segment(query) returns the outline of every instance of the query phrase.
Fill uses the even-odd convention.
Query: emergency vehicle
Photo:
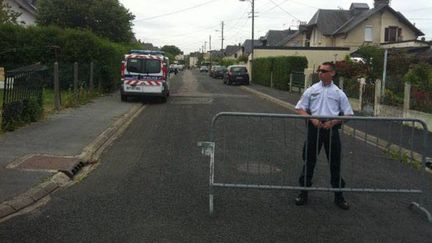
[[[168,73],[169,60],[162,51],[132,50],[129,53],[125,55],[121,65],[121,77],[122,79],[120,92],[122,101],[127,101],[127,97],[132,96],[157,96],[161,97],[163,101],[166,101],[169,94],[169,71]]]

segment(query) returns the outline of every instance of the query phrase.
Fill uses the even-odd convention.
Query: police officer
[[[303,159],[305,162],[299,181],[300,186],[310,187],[312,184],[312,179],[317,157],[321,149],[322,145],[324,145],[325,152],[330,165],[331,179],[331,184],[333,188],[342,188],[346,185],[340,174],[341,152],[341,144],[338,129],[342,121],[337,119],[323,120],[313,119],[309,119],[307,126],[308,127],[307,140],[304,145],[303,152]],[[326,116],[353,115],[353,111],[346,94],[333,83],[333,78],[335,75],[335,65],[330,62],[324,62],[318,69],[320,81],[309,88],[305,91],[295,107],[296,111],[299,115]],[[335,192],[335,204],[339,207],[346,210],[349,209],[349,205],[345,200],[342,192]],[[303,189],[295,201],[296,205],[303,205],[307,204],[308,196],[308,192]]]

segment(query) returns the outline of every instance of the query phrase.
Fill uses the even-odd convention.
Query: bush
[[[290,56],[286,57],[280,57],[258,58],[254,60],[253,67],[253,78],[254,82],[266,86],[271,86],[271,74],[273,71],[273,86],[278,89],[283,90],[289,90],[289,77],[292,72],[303,72],[306,67],[307,69],[308,62],[306,58],[307,57]]]
[[[99,80],[104,91],[110,91],[114,89],[120,81],[120,73],[119,69],[123,55],[130,49],[139,49],[139,47],[134,45],[122,44],[113,43],[106,39],[99,37],[87,30],[68,29],[64,30],[57,27],[44,27],[34,26],[26,28],[20,26],[10,25],[0,25],[0,45],[2,49],[0,52],[0,59],[6,70],[20,67],[39,62],[48,66],[53,70],[53,63],[57,60],[59,64],[86,63],[95,62],[95,82],[96,84]],[[71,85],[63,84],[62,87],[66,88]]]
[[[21,126],[27,123],[34,122],[38,120],[41,117],[43,110],[41,103],[37,98],[33,97],[32,98],[21,100],[23,101],[18,101],[7,104],[4,108],[2,124],[2,129],[6,131],[12,131]]]
[[[432,112],[432,65],[425,63],[420,63],[411,67],[404,77],[404,81],[409,83],[412,85],[411,96],[412,101],[411,104],[412,109],[430,113]]]
[[[21,117],[22,117],[22,121],[25,123],[35,122],[40,119],[41,116],[43,111],[43,108],[41,104],[36,98],[32,97],[23,101],[23,109]]]

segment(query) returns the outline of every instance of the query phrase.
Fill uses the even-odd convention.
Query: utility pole
[[[207,48],[207,41],[204,41],[204,52],[206,52]]]
[[[224,39],[224,23],[222,20],[221,25],[221,50],[223,50],[223,46],[225,45],[223,45]]]
[[[210,68],[212,65],[212,58],[211,43],[211,35],[209,35],[209,48],[210,62]]]
[[[251,60],[251,67],[253,67],[254,55],[254,21],[255,17],[254,4],[254,0],[252,0],[251,4],[252,6],[252,47],[251,51],[252,49]],[[253,77],[252,78],[253,80]]]
[[[381,98],[384,98],[385,96],[385,90],[386,82],[387,70],[388,54],[388,50],[386,47],[384,54],[384,61],[383,72],[382,83],[381,94]]]
[[[253,80],[253,71],[254,53],[254,22],[255,16],[254,5],[254,1],[256,0],[238,0],[241,1],[249,1],[251,3],[252,11],[251,13],[252,17],[252,38],[251,43],[252,41],[251,48],[251,63],[250,61],[251,67],[251,71],[250,69],[251,75],[250,80],[251,84]]]

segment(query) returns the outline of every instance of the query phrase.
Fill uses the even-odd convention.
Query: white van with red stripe
[[[162,97],[163,101],[165,101],[169,95],[169,81],[167,69],[168,62],[166,57],[163,54],[163,52],[147,51],[131,51],[132,53],[125,55],[122,65],[121,70],[122,79],[121,90],[120,92],[122,101],[127,101],[127,97],[134,96],[157,96]]]

